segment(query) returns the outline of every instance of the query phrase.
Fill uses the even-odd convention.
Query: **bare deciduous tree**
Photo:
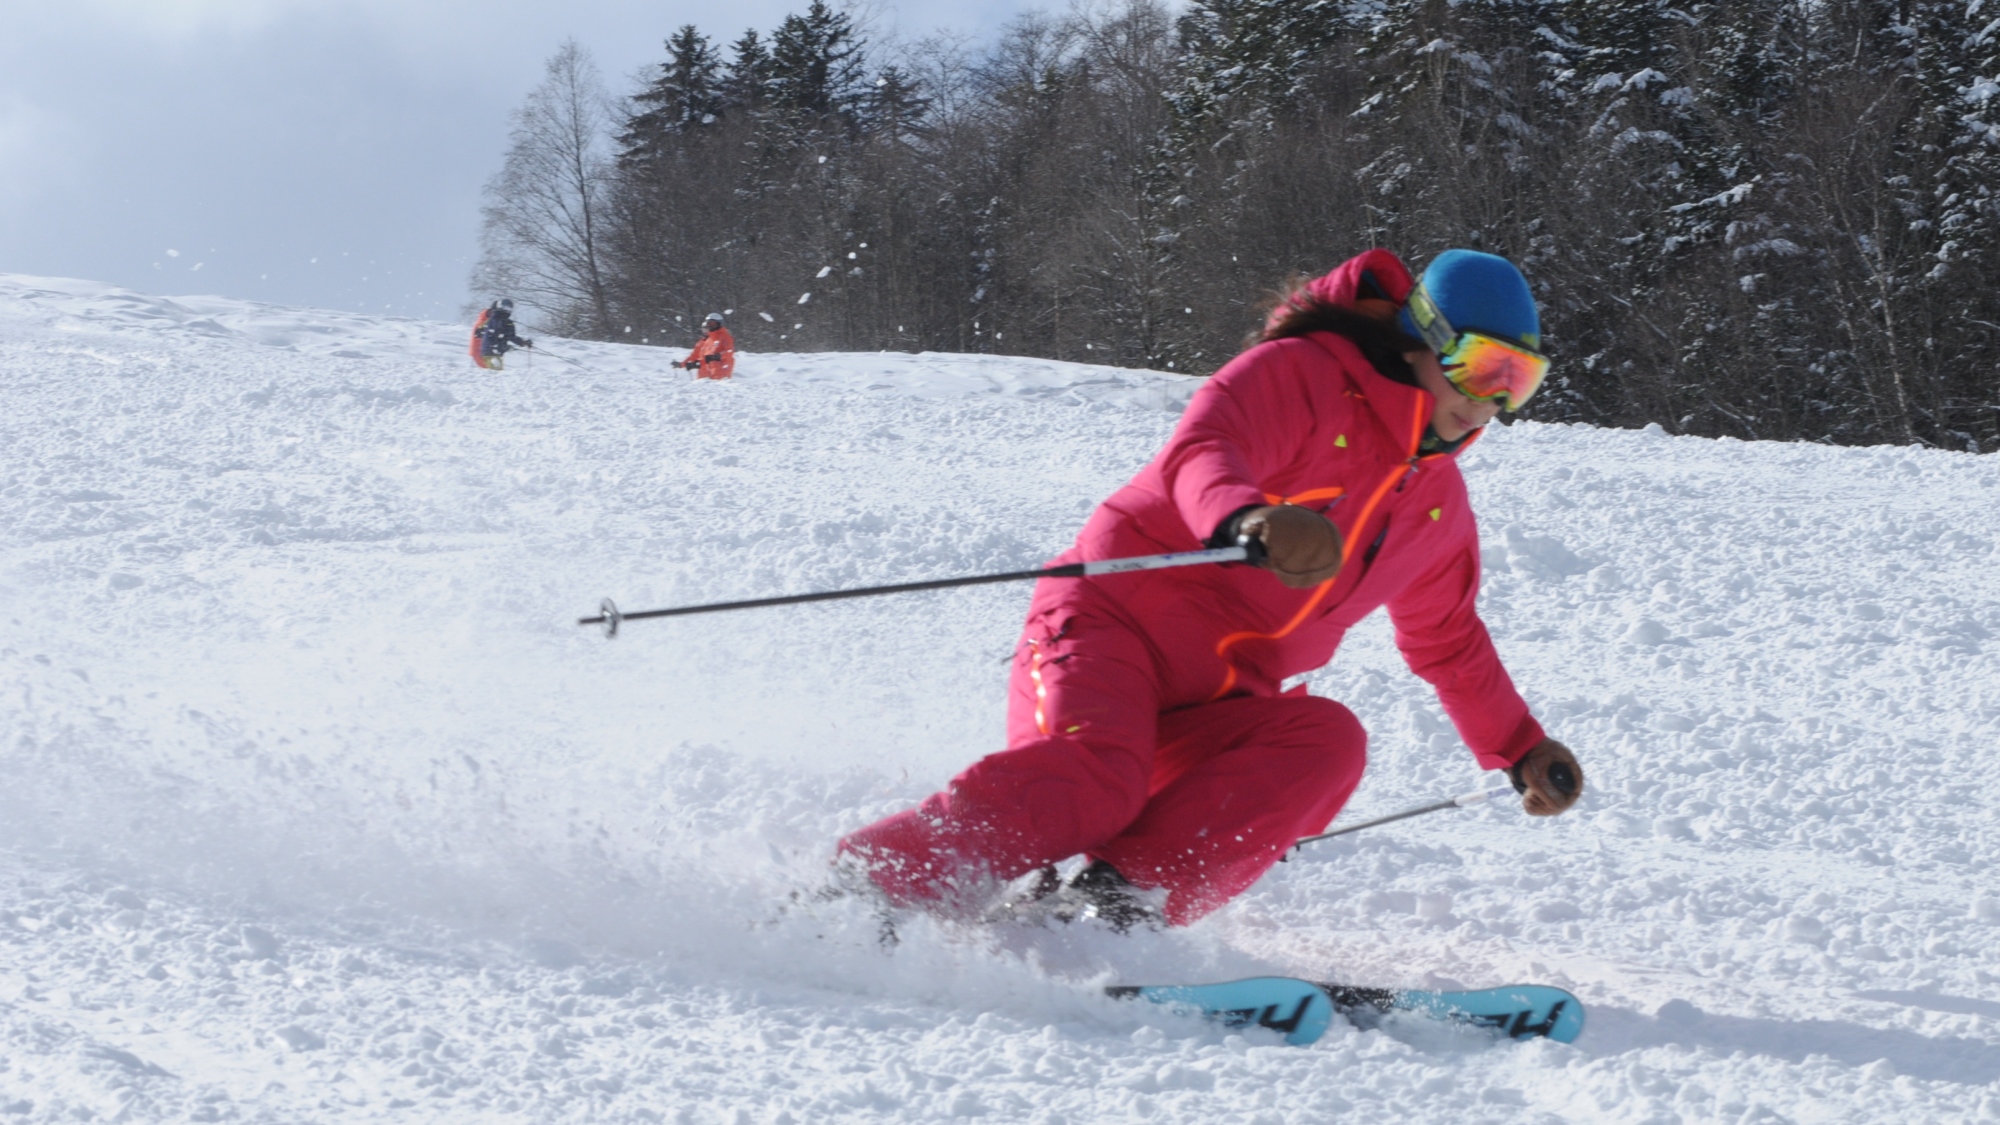
[[[615,117],[589,54],[573,40],[565,42],[547,63],[545,79],[515,113],[510,147],[501,170],[486,186],[483,210],[482,257],[473,275],[474,292],[512,295],[537,308],[549,329],[572,335],[609,336],[613,320],[605,257],[612,164],[607,142]]]

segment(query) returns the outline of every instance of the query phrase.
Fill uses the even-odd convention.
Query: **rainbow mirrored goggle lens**
[[[1548,370],[1549,360],[1540,354],[1479,333],[1467,332],[1458,336],[1449,350],[1439,353],[1444,375],[1464,395],[1478,401],[1499,401],[1502,409],[1517,412],[1539,389]]]

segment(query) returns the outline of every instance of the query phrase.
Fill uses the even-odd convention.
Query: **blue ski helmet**
[[[1452,249],[1441,254],[1428,265],[1419,283],[1455,332],[1477,332],[1538,351],[1540,347],[1539,317],[1536,303],[1522,274],[1511,262],[1495,255],[1466,249]],[[1400,326],[1413,337],[1424,338],[1406,307],[1399,315]]]

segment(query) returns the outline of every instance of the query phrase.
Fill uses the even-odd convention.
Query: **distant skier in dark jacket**
[[[476,364],[491,370],[503,370],[503,355],[514,346],[533,348],[533,341],[520,337],[517,333],[513,318],[514,301],[504,297],[499,299],[481,313],[475,324],[469,348],[470,353]]]

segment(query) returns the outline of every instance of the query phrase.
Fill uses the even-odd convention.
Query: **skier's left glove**
[[[534,348],[534,342],[530,339],[524,339],[519,342],[522,347],[530,349]]]
[[[1582,793],[1584,785],[1583,772],[1572,752],[1560,742],[1546,736],[1509,769],[1514,788],[1523,795],[1523,809],[1531,815],[1542,816],[1556,815],[1573,806]]]

